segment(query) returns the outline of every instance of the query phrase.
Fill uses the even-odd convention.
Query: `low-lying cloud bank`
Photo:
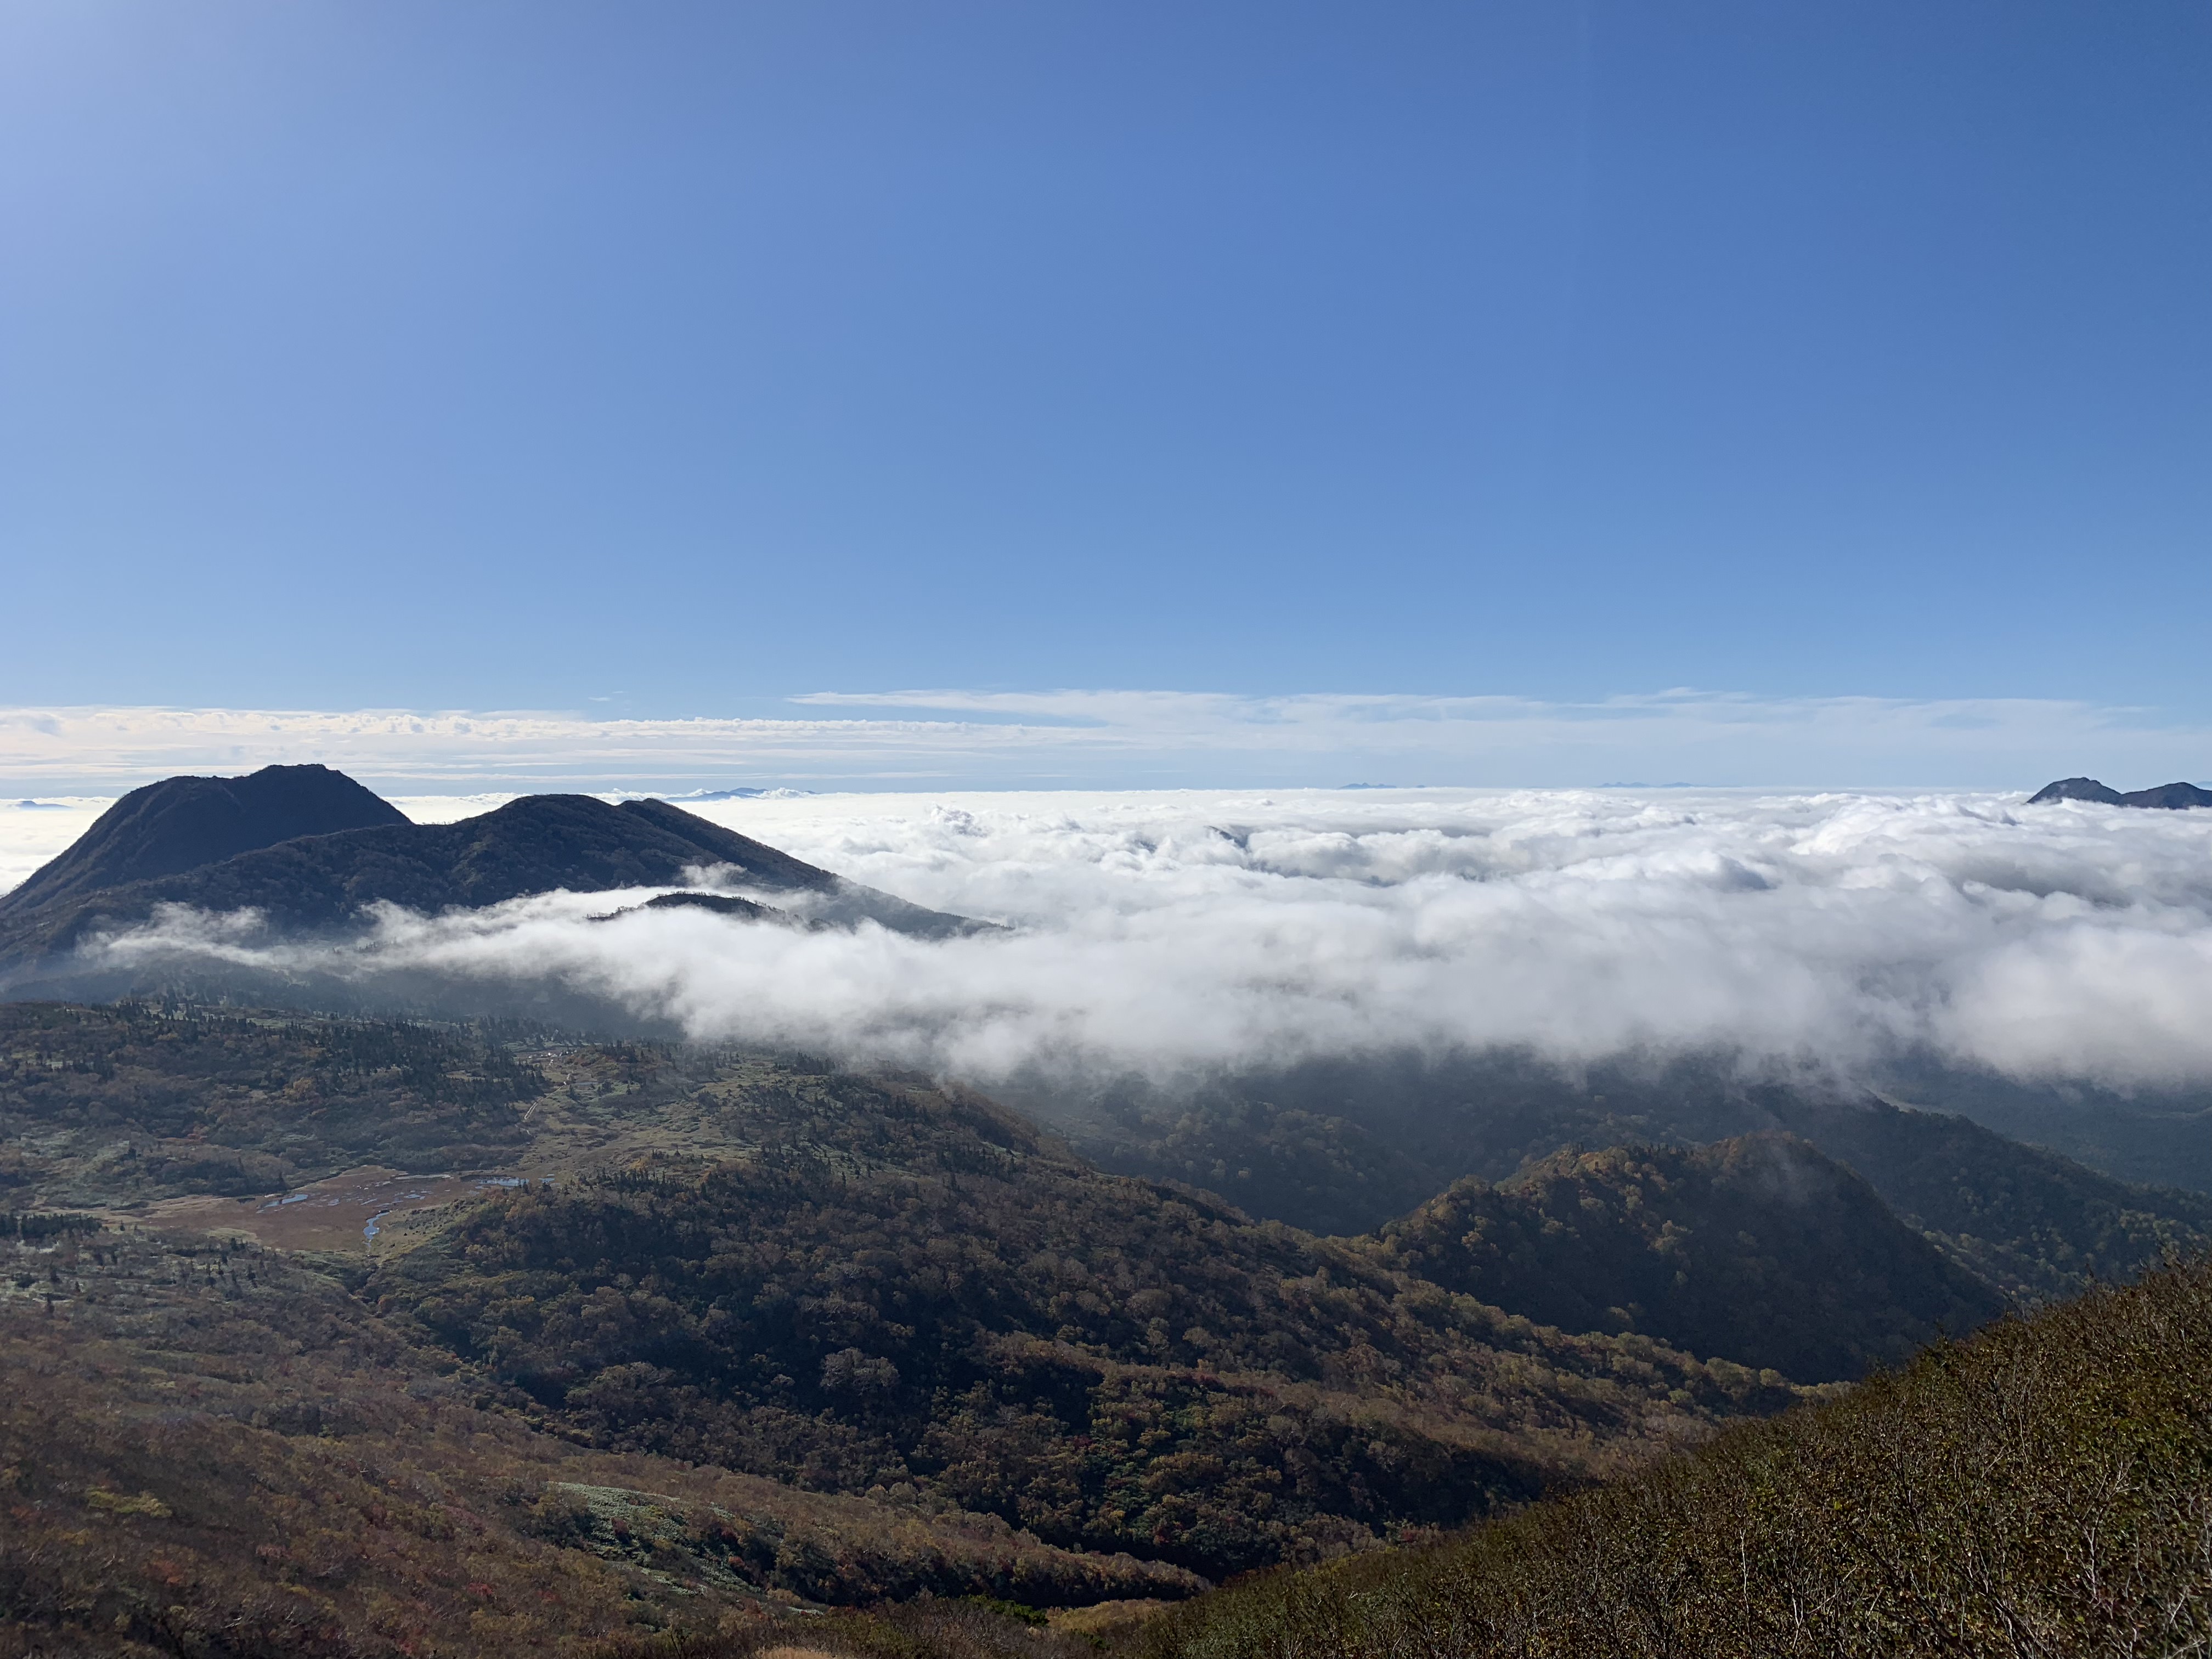
[[[1059,1060],[1172,1072],[1408,1047],[1438,1051],[1514,1044],[1569,1063],[1645,1050],[1738,1049],[1756,1060],[1856,1069],[1912,1050],[2023,1078],[2081,1078],[2127,1088],[2212,1079],[2212,812],[2153,812],[1962,795],[1892,796],[1436,793],[1091,795],[724,803],[707,810],[731,826],[919,902],[1012,923],[1010,933],[927,944],[881,933],[805,933],[678,908],[592,921],[619,901],[559,894],[443,919],[386,912],[368,938],[343,946],[270,945],[223,920],[178,913],[108,947],[119,963],[171,956],[362,981],[422,972],[485,984],[555,982],[711,1039],[755,1039],[941,1068],[982,1081]]]

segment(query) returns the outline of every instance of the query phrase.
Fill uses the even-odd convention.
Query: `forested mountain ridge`
[[[2128,793],[2118,792],[2094,779],[2083,776],[2054,781],[2029,798],[2029,805],[2075,800],[2112,805],[2171,810],[2212,807],[2212,791],[2183,781]]]
[[[1522,1056],[1495,1054],[1316,1061],[1265,1073],[1221,1076],[1182,1095],[1134,1083],[1081,1093],[1033,1085],[1012,1097],[1066,1133],[1077,1149],[1109,1170],[1213,1187],[1253,1212],[1321,1231],[1370,1232],[1410,1212],[1458,1178],[1501,1182],[1565,1149],[1645,1145],[1690,1148],[1760,1132],[1792,1133],[1863,1176],[1891,1207],[2009,1295],[2042,1299],[2139,1273],[2178,1250],[2212,1244],[2212,1194],[2121,1179],[1955,1113],[1897,1104],[1869,1091],[1815,1078],[1798,1085],[1744,1080],[1725,1064],[1686,1059],[1662,1067],[1620,1061],[1570,1074]],[[2212,1170],[2212,1113],[2177,1111],[2160,1131],[2172,1143],[2161,1158],[2139,1160],[2180,1182]],[[2075,1124],[2084,1135],[2127,1106],[2101,1099],[2048,1104],[2038,1125]],[[1978,1097],[1978,1116],[1999,1109]]]
[[[1097,1173],[989,1103],[924,1085],[753,1061],[696,1079],[680,1105],[735,1158],[669,1154],[585,1180],[500,1194],[367,1279],[362,1292],[535,1398],[594,1443],[671,1454],[838,1491],[910,1492],[1000,1515],[1047,1541],[1170,1560],[1213,1576],[1468,1517],[1600,1472],[1738,1412],[1770,1409],[1796,1396],[1780,1376],[1695,1359],[1648,1339],[1553,1332],[1393,1270],[1364,1248],[1253,1221],[1210,1194]],[[641,1058],[621,1086],[667,1088],[666,1069]]]
[[[2047,1148],[2023,1144],[1962,1115],[1872,1102],[1806,1102],[1781,1107],[1794,1130],[1864,1176],[1900,1216],[2006,1292],[2033,1301],[2071,1297],[2094,1285],[2130,1279],[2175,1255],[2199,1254],[2212,1245],[2212,1195],[2171,1186],[2147,1186],[2114,1178]]]
[[[2007,1298],[1896,1216],[1861,1177],[1793,1136],[1764,1133],[1692,1150],[1644,1146],[1556,1154],[1495,1186],[1470,1177],[1382,1231],[1389,1258],[1430,1281],[1566,1330],[1641,1331],[1698,1354],[1717,1355],[1808,1382],[1856,1379],[1879,1364],[1897,1364],[1939,1334],[1972,1330],[2005,1311]]]

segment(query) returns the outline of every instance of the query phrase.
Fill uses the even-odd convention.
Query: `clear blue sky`
[[[2071,696],[2212,717],[2212,9],[2200,3],[849,3],[6,0],[0,13],[0,702],[555,708],[673,715],[754,712],[785,693],[926,686],[1601,695],[1686,685],[1763,696]]]

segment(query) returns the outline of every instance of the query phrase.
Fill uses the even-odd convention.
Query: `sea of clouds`
[[[1644,1051],[1734,1050],[1751,1063],[1857,1069],[1910,1051],[2027,1079],[2080,1078],[2124,1087],[2212,1081],[2212,814],[2020,804],[2018,795],[1394,790],[839,796],[701,803],[701,813],[843,874],[927,905],[1006,923],[1006,932],[932,944],[879,931],[809,933],[678,908],[590,921],[643,895],[548,896],[446,918],[387,911],[359,942],[310,948],[265,943],[234,922],[178,912],[109,947],[124,962],[168,954],[360,980],[405,973],[492,984],[550,981],[711,1039],[757,1039],[991,1079],[1041,1062],[1137,1067],[1159,1075],[1365,1051],[1517,1046],[1569,1063]],[[416,817],[453,816],[453,805],[402,800]]]

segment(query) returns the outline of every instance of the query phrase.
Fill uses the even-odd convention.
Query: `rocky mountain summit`
[[[2075,777],[2052,781],[2031,797],[2027,804],[2033,805],[2076,800],[2111,805],[2175,810],[2212,806],[2212,791],[2183,781],[2124,794],[2097,780],[2087,777]]]

